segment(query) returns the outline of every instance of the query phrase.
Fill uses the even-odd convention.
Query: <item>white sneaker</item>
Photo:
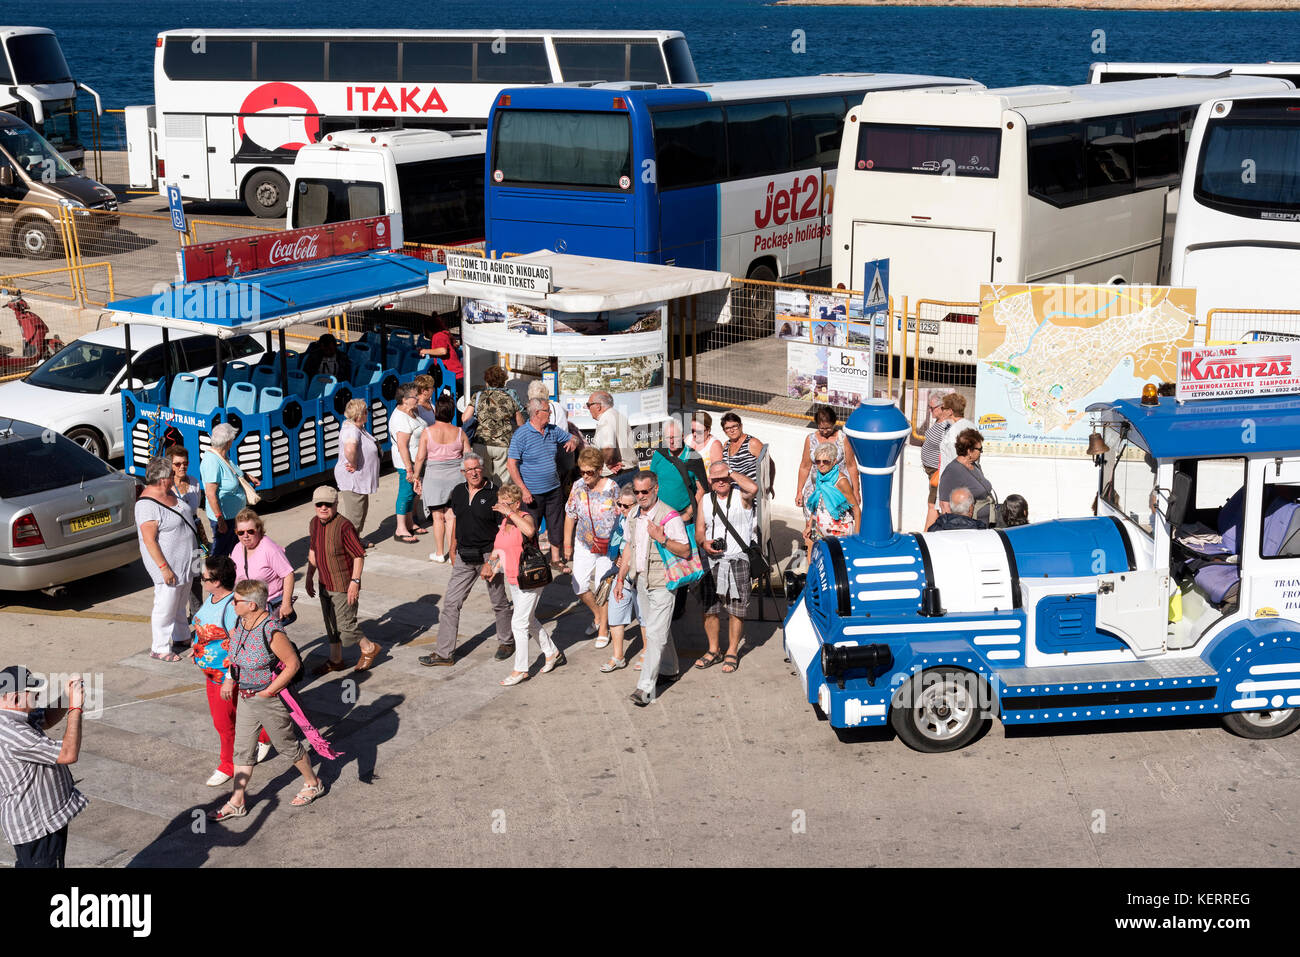
[[[436,563],[446,563],[448,559],[445,554],[441,554],[434,552],[429,555],[430,560]]]
[[[231,780],[231,775],[215,769],[212,775],[206,780],[206,786],[213,787],[220,786]]]
[[[270,742],[259,742],[257,749],[256,763],[261,763],[266,759],[271,750],[272,746]]]

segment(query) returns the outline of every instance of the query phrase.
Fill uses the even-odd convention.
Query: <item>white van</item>
[[[300,148],[292,168],[286,224],[293,229],[382,215],[391,215],[395,249],[406,243],[461,245],[483,241],[485,150],[485,131],[444,131],[405,129],[359,129],[328,134],[322,142]]]

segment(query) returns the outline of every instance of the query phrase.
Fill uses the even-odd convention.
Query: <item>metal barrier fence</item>
[[[1244,309],[1223,308],[1208,310],[1205,319],[1205,344],[1225,344],[1256,341],[1271,341],[1300,339],[1300,310],[1274,309]]]
[[[677,317],[670,316],[670,357],[678,363],[675,381],[690,384],[689,394],[684,388],[679,398],[684,402],[803,419],[810,418],[815,405],[829,404],[845,415],[853,408],[845,394],[832,394],[826,379],[815,369],[800,370],[797,357],[792,367],[789,343],[807,345],[806,356],[819,362],[816,349],[833,346],[873,351],[875,391],[892,396],[897,386],[897,363],[889,357],[895,346],[893,303],[888,304],[890,319],[882,329],[849,317],[850,299],[861,299],[861,292],[810,285],[734,279],[730,291],[729,320],[701,330],[697,315],[717,313],[719,304],[713,297],[726,297],[727,291],[701,296],[682,304]],[[884,339],[873,348],[873,340],[883,333]]]

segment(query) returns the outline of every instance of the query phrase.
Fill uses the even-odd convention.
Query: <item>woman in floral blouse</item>
[[[571,563],[572,582],[575,593],[593,614],[593,623],[587,630],[588,635],[596,634],[595,648],[605,648],[610,642],[607,619],[607,607],[596,603],[593,592],[603,576],[613,566],[608,554],[610,541],[619,518],[617,503],[619,487],[613,479],[600,477],[604,458],[601,449],[587,447],[578,454],[578,466],[582,480],[574,483],[565,509],[564,552],[567,561]]]

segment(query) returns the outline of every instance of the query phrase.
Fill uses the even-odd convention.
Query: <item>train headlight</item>
[[[893,663],[892,651],[887,644],[847,645],[838,646],[823,644],[821,652],[821,664],[824,677],[828,680],[839,677],[842,685],[842,675],[849,670],[860,668],[867,669],[868,684],[873,686],[878,672],[888,669]]]

